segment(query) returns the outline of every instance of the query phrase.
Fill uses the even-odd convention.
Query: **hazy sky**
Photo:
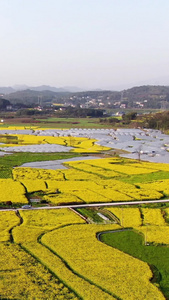
[[[0,86],[9,86],[17,84],[25,84],[33,86],[45,84],[58,87],[69,86],[76,86],[84,88],[114,88],[118,89],[145,84],[160,84],[169,85],[169,0],[0,0]]]

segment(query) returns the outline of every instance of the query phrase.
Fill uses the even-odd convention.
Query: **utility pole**
[[[142,149],[142,146],[140,145],[137,152],[138,152],[138,159],[140,162],[141,158],[141,154],[143,153],[141,149]]]

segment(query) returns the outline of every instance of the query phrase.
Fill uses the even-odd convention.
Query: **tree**
[[[131,113],[123,114],[122,118],[123,120],[123,124],[128,124],[132,121],[130,120],[135,120],[137,116],[137,112],[129,112]]]
[[[0,109],[7,109],[5,108],[9,105],[11,105],[10,101],[5,99],[0,98]]]

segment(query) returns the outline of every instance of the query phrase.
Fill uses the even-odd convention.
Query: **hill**
[[[158,86],[148,85],[135,87],[128,89],[120,91],[115,91],[107,90],[95,91],[71,92],[63,88],[57,88],[44,85],[38,87],[30,88],[23,90],[14,91],[11,89],[4,97],[13,103],[18,103],[18,102],[26,104],[30,103],[37,104],[42,104],[47,102],[51,103],[61,103],[67,106],[76,105],[82,105],[88,108],[120,108],[124,109],[127,108],[131,109],[136,108],[154,108],[158,109],[162,108],[165,109],[169,108],[169,86]],[[0,88],[0,92],[6,88]]]

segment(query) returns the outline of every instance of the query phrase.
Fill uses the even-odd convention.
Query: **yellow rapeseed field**
[[[12,232],[14,239],[15,242],[20,244],[21,243],[25,243],[30,242],[37,241],[37,238],[44,232],[46,232],[54,229],[64,225],[76,223],[84,223],[83,219],[79,218],[79,216],[75,214],[71,211],[67,209],[59,209],[57,210],[40,210],[36,211],[26,210],[20,211],[20,214],[23,219],[23,223],[19,226],[15,227]]]
[[[43,199],[55,205],[62,205],[66,203],[67,204],[80,204],[85,202],[77,196],[71,193],[67,193],[63,192],[61,193],[56,195],[54,194],[48,194],[44,196],[43,195]]]
[[[63,210],[37,211],[20,211],[21,216],[24,221],[22,225],[18,227],[13,230],[13,234],[15,243],[18,243],[23,245],[25,249],[31,253],[46,266],[55,274],[82,297],[87,300],[94,300],[98,299],[104,300],[108,299],[109,300],[117,299],[112,296],[108,294],[98,287],[92,284],[88,281],[75,274],[70,269],[66,267],[64,263],[58,256],[42,245],[40,245],[37,241],[38,236],[47,231],[67,225],[75,223],[76,224],[84,223],[84,220],[77,215],[71,211],[67,209],[61,209]],[[65,299],[69,296],[68,291],[63,299]],[[46,299],[48,299],[45,295]],[[59,297],[56,299],[60,299]]]
[[[151,168],[151,164],[148,164],[149,168],[147,168],[147,163],[145,163],[146,169],[143,168],[144,164],[127,160],[111,158],[107,158],[103,159],[98,159],[82,161],[74,161],[66,162],[65,165],[69,167],[69,169],[63,170],[46,170],[34,168],[15,168],[13,171],[13,176],[14,180],[21,182],[27,191],[30,193],[38,191],[43,191],[44,195],[43,199],[55,204],[69,203],[69,196],[70,198],[70,203],[74,202],[75,203],[81,201],[88,203],[100,202],[129,201],[150,199],[160,199],[165,195],[169,194],[169,190],[168,186],[169,180],[157,180],[157,182],[132,184],[121,181],[121,176],[126,176],[136,174],[144,174],[152,172],[153,173],[158,171],[157,169]],[[125,174],[123,174],[120,170],[122,167]],[[124,169],[130,170],[126,173]],[[57,190],[60,194],[56,195]]]
[[[73,292],[72,292],[54,277],[39,263],[30,255],[23,250],[16,244],[10,244],[0,243],[0,272],[1,276],[0,285],[0,298],[3,299],[19,299],[17,300],[35,299],[39,300],[44,299],[56,299],[60,300],[67,299],[77,300],[78,299]]]
[[[12,136],[17,140],[17,144],[4,144],[0,146],[4,147],[19,146],[30,145],[51,144],[56,144],[60,145],[73,147],[74,148],[70,151],[72,152],[76,152],[83,153],[83,152],[88,153],[95,153],[99,152],[103,150],[110,150],[110,148],[102,146],[96,144],[97,140],[93,139],[79,137],[65,136],[64,137],[60,136],[57,137],[53,136],[45,136],[45,133],[43,136],[35,135],[22,134],[18,133],[19,134],[10,134],[10,136]],[[4,135],[5,139],[8,135]]]
[[[75,168],[78,170],[80,170],[84,172],[85,170],[85,172],[94,174],[105,177],[116,177],[120,175],[112,170],[105,169],[102,167],[93,166],[83,162],[78,162],[80,163],[76,163]]]
[[[169,196],[169,179],[165,179],[161,180],[158,180],[154,182],[143,183],[139,184],[140,187],[148,190],[155,190],[159,192],[163,191],[163,193],[167,196]]]
[[[21,203],[23,204],[28,202],[28,201],[25,195],[26,191],[22,184],[19,182],[14,181],[13,179],[0,179],[0,202],[4,202],[10,201],[13,203]]]
[[[151,270],[147,264],[120,251],[107,246],[97,241],[96,234],[98,231],[118,229],[118,225],[74,225],[63,228],[61,228],[46,234],[42,238],[42,243],[50,248],[61,257],[63,258],[72,270],[101,288],[103,288],[110,293],[121,299],[126,299],[133,300],[138,299],[142,300],[149,299],[164,299],[164,298],[160,291],[149,281],[152,276]]]
[[[137,174],[144,174],[149,173],[156,172],[159,170],[157,169],[147,168],[144,166],[136,164],[136,167],[134,163],[130,164],[130,160],[127,161],[127,159],[124,164],[123,162],[123,159],[118,160],[113,158],[107,158],[103,159],[91,160],[85,161],[86,166],[87,164],[89,169],[89,165],[91,166],[95,166],[100,167],[104,169],[111,170],[118,173],[122,173],[130,175]],[[75,167],[77,166],[78,167],[79,162],[68,162],[69,165]]]
[[[69,209],[65,208],[63,209],[57,209],[30,211],[31,210],[25,211],[20,211],[21,216],[23,217],[24,221],[23,225],[26,226],[34,226],[42,228],[44,228],[47,230],[51,230],[57,227],[70,224],[84,223],[84,220],[82,219],[76,214]]]
[[[79,274],[77,274],[68,267],[67,267],[62,259],[55,253],[44,246],[40,244],[34,243],[29,243],[24,245],[25,248],[29,251],[48,268],[73,290],[79,295],[80,299],[89,300],[98,300],[96,299],[105,300],[114,300],[118,298],[114,297],[94,284],[87,279],[89,278],[84,278]],[[63,298],[63,300],[65,299],[67,298]]]
[[[166,223],[162,213],[161,209],[144,208],[141,209],[141,210],[144,217],[143,222],[144,225],[148,224],[151,225],[163,226],[167,224]]]
[[[19,226],[16,214],[11,227],[15,226],[12,232],[15,244],[19,244],[53,272],[58,277],[81,297],[86,300],[109,299],[117,299],[117,297],[124,299],[165,299],[158,290],[149,280],[152,275],[148,265],[123,253],[116,249],[113,249],[97,241],[96,236],[97,232],[108,230],[115,230],[121,228],[119,225],[93,225],[83,224],[85,221],[73,212],[67,209],[59,209],[55,210],[40,210],[36,211],[26,210],[20,210],[20,215],[24,222]],[[15,284],[12,280],[10,273],[8,277],[5,271],[5,280],[2,286],[0,283],[0,291],[4,297],[11,292],[11,288],[4,289],[6,283],[12,282],[11,287],[16,291],[11,293],[12,297],[15,292],[19,299],[33,298],[34,293],[41,299],[43,292],[43,283],[39,291],[36,285],[36,280],[34,280],[35,270],[31,267],[31,279],[35,283],[35,287],[25,273],[21,270],[18,272],[14,272]],[[132,208],[125,208],[122,213],[120,208],[110,209],[122,222],[124,227],[134,227],[141,232],[140,228],[147,228],[141,225],[140,209]],[[19,282],[24,286],[20,276],[30,284],[26,289],[25,296],[20,297],[19,291],[23,288],[16,290],[15,285],[17,279],[17,287]],[[57,290],[58,283],[54,282],[51,285],[51,279],[48,292],[50,296],[44,296],[54,300],[53,292]],[[62,298],[66,300],[70,292],[62,285],[65,294]],[[44,276],[52,276],[47,273],[47,275],[41,274],[39,280],[44,281]],[[32,265],[36,267],[36,272],[39,272],[39,265]],[[24,260],[24,266],[28,271],[27,265],[27,261]],[[16,259],[18,255],[14,252]],[[31,260],[28,265],[31,266]],[[72,297],[76,298],[72,293]],[[22,258],[24,253],[22,252]]]
[[[112,207],[111,209],[109,206],[108,210],[115,215],[115,216],[121,225],[121,226],[126,227],[130,227],[135,229],[139,232],[143,233],[145,238],[146,242],[151,242],[159,244],[169,244],[169,226],[165,221],[164,216],[165,210],[167,214],[169,211],[168,207],[162,211],[161,209],[143,208],[140,209],[136,208],[116,208]]]
[[[121,226],[126,227],[132,227],[134,228],[142,225],[141,213],[139,209],[137,208],[119,208],[111,207],[107,209],[112,213],[119,219]]]
[[[156,286],[151,283],[152,273],[147,264],[120,251],[107,246],[98,241],[96,237],[98,232],[126,228],[133,228],[144,235],[146,243],[151,242],[169,245],[169,226],[165,220],[169,214],[169,209],[135,208],[111,208],[107,209],[118,219],[118,224],[103,225],[89,224],[72,211],[67,209],[43,210],[19,210],[19,214],[11,211],[0,212],[0,299],[38,299],[62,299],[107,300],[111,299],[140,300],[159,300],[165,299]],[[55,204],[78,203],[95,203],[119,201],[130,201],[148,199],[159,199],[168,193],[168,179],[136,184],[123,182],[119,179],[127,178],[131,175],[155,173],[161,170],[168,170],[161,164],[139,163],[132,160],[118,158],[100,159],[69,162],[64,164],[70,168],[66,170],[47,170],[28,168],[14,168],[13,173],[13,179],[0,179],[1,189],[0,196],[1,202],[11,201],[19,204],[29,202],[24,194],[42,191],[43,199]],[[95,140],[75,139],[62,137],[59,143],[65,145],[73,145],[80,151],[88,151],[101,146],[95,145]],[[55,136],[49,139],[44,136],[39,139],[33,138],[31,143],[52,143]],[[28,143],[31,138],[25,138],[22,134],[19,138],[21,143]],[[43,265],[65,284],[60,283]]]
[[[10,240],[10,235],[9,230],[13,228],[14,226],[19,225],[20,221],[20,220],[16,214],[15,211],[1,211],[0,214],[0,242],[4,242]]]
[[[100,179],[100,177],[96,175],[90,174],[90,177],[89,174],[86,172],[75,169],[71,168],[73,169],[66,169],[61,171],[64,175],[66,180],[70,180],[72,181],[76,180],[80,181],[78,180],[88,181],[92,181],[96,180],[96,181]]]
[[[48,170],[35,168],[25,167],[20,167],[13,169],[13,178],[16,180],[31,179],[32,181],[35,180],[39,179],[46,180],[50,179],[57,180],[64,180],[63,174],[60,171],[56,170]]]
[[[146,243],[149,242],[160,244],[165,244],[169,245],[169,226],[159,226],[146,224],[146,226],[144,226],[136,228],[138,231],[143,233],[145,238]]]
[[[31,179],[26,179],[24,180],[25,179],[19,181],[24,185],[24,186],[26,189],[28,193],[30,193],[38,191],[45,191],[47,189],[46,186],[45,181],[40,179],[34,180],[34,181]]]

